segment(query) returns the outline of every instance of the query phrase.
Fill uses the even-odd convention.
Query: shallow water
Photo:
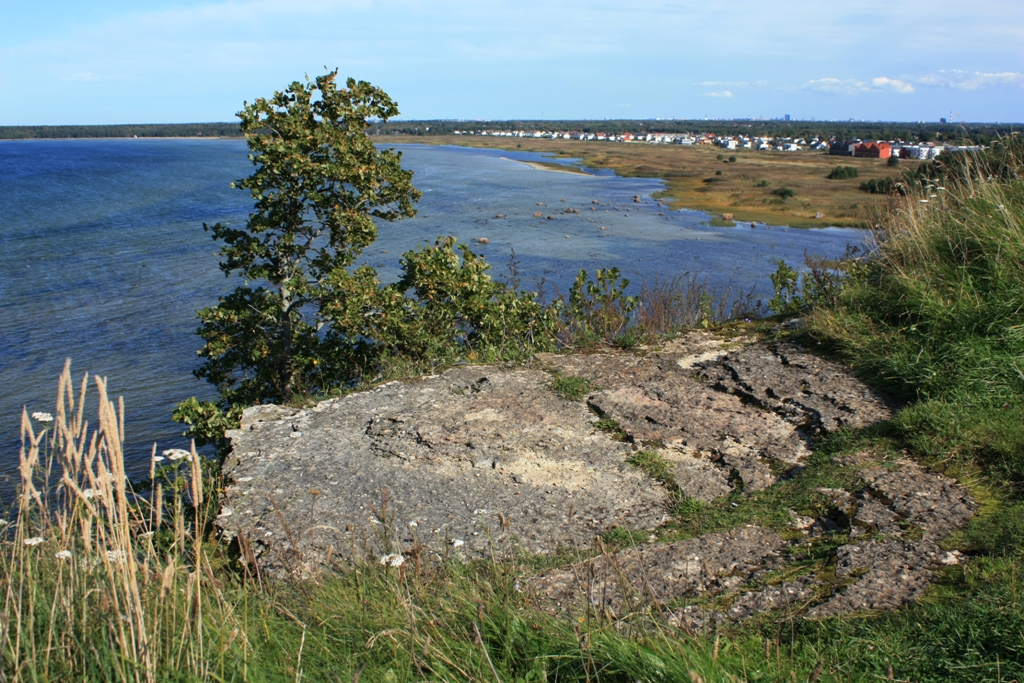
[[[86,371],[109,378],[111,394],[126,398],[126,451],[133,474],[145,472],[154,440],[160,449],[186,445],[170,415],[175,404],[191,395],[212,399],[213,391],[191,375],[198,364],[195,309],[212,304],[235,285],[218,270],[217,246],[202,229],[203,222],[244,223],[251,204],[246,192],[229,189],[229,182],[251,173],[245,144],[237,140],[44,140],[0,142],[0,479],[16,473],[21,408],[53,412],[57,378],[68,356],[76,378]],[[539,170],[519,162],[543,159],[538,154],[404,144],[404,164],[415,171],[414,183],[424,192],[417,218],[381,225],[379,237],[361,260],[379,268],[384,281],[397,279],[400,254],[451,233],[465,242],[486,236],[490,243],[473,247],[493,264],[495,276],[507,276],[509,255],[515,250],[522,286],[533,287],[543,279],[546,292],[566,291],[578,269],[617,266],[635,283],[695,272],[745,288],[755,285],[766,300],[772,295],[768,276],[779,259],[800,264],[805,254],[836,256],[866,236],[851,229],[801,230],[775,226],[711,228],[708,214],[663,208],[649,197],[663,187],[659,180],[621,178],[607,172],[584,175]]]

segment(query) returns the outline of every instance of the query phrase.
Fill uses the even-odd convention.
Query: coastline
[[[435,136],[383,135],[372,137],[377,144],[419,144],[532,152],[580,160],[582,166],[612,170],[622,177],[656,178],[664,181],[665,189],[653,195],[675,210],[696,210],[720,217],[728,213],[736,223],[762,223],[800,228],[866,228],[884,208],[887,197],[859,191],[861,181],[900,175],[901,169],[886,168],[884,161],[810,153],[731,151],[708,147],[572,141],[525,138],[500,138],[441,135]],[[860,173],[857,179],[842,181],[826,180],[833,166],[854,165]],[[551,162],[520,162],[545,170],[585,173]],[[794,189],[796,197],[782,200],[771,191],[782,187]]]
[[[576,168],[566,166],[552,162],[541,162],[517,160],[506,157],[501,157],[502,160],[525,165],[535,170],[569,174],[590,176],[591,174]]]

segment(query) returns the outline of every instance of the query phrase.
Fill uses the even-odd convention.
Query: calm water
[[[202,222],[244,222],[251,205],[246,193],[228,188],[231,181],[251,173],[244,142],[218,140],[85,140],[77,141],[0,141],[0,481],[16,472],[21,408],[53,412],[57,376],[69,356],[75,377],[87,372],[108,377],[111,394],[125,396],[127,452],[135,473],[145,471],[153,441],[161,449],[186,445],[169,414],[177,402],[192,395],[213,399],[213,391],[191,375],[197,365],[194,309],[208,305],[236,285],[217,269],[216,245],[202,229]],[[382,226],[378,240],[363,259],[379,269],[384,280],[397,279],[400,254],[449,233],[467,242],[485,236],[490,243],[475,248],[489,259],[497,276],[506,275],[509,256],[514,248],[523,287],[545,280],[547,291],[566,290],[578,269],[617,266],[634,282],[698,271],[716,281],[758,286],[767,299],[775,261],[802,262],[804,252],[822,256],[840,255],[848,243],[860,243],[865,235],[848,229],[800,230],[774,226],[711,228],[706,213],[662,209],[649,196],[662,187],[658,180],[620,178],[608,173],[582,175],[536,170],[519,161],[541,159],[536,154],[408,145],[401,148],[423,194],[417,218]]]

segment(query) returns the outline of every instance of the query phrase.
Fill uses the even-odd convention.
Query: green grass
[[[551,382],[550,387],[556,394],[569,401],[578,401],[599,388],[588,378],[576,376],[558,376]]]

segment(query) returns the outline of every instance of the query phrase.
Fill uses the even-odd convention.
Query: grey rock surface
[[[947,553],[942,553],[936,543],[951,532],[965,526],[977,508],[966,489],[950,478],[926,470],[914,462],[900,461],[889,467],[869,465],[862,472],[862,480],[867,485],[856,501],[856,509],[852,517],[851,541],[868,538],[861,543],[853,542],[837,549],[835,577],[844,584],[830,599],[810,610],[808,617],[823,617],[853,611],[893,609],[918,599],[926,590],[933,577],[933,569],[949,562]]]
[[[423,559],[483,557],[515,550],[545,554],[568,548],[586,554],[601,534],[615,528],[652,532],[668,521],[673,499],[667,487],[626,462],[640,448],[654,450],[669,463],[680,492],[701,501],[764,489],[806,461],[813,434],[887,419],[895,405],[837,364],[814,357],[794,345],[723,339],[695,332],[640,354],[539,355],[532,368],[469,366],[416,380],[395,382],[303,409],[259,405],[245,411],[240,429],[229,433],[234,450],[223,466],[226,483],[218,525],[227,537],[244,537],[262,571],[278,577],[309,577],[332,558],[377,561],[383,556]],[[805,517],[791,509],[786,531],[813,542],[823,534],[848,534],[849,542],[836,551],[834,571],[773,583],[774,570],[785,569],[792,543],[764,527],[745,527],[673,543],[648,543],[546,572],[525,582],[539,600],[553,610],[592,609],[617,616],[654,607],[671,623],[693,630],[775,609],[820,618],[844,612],[895,608],[921,597],[938,566],[960,561],[960,556],[939,551],[938,541],[968,522],[977,507],[961,485],[909,461],[884,462],[869,452],[844,457],[842,464],[860,472],[860,487],[818,490],[830,501],[833,519]],[[589,378],[596,387],[584,401],[563,400],[550,389],[552,373]],[[681,603],[714,594],[729,607],[715,609]],[[618,423],[617,432],[598,428],[597,420]]]
[[[218,523],[228,536],[246,534],[264,571],[280,575],[306,575],[331,555],[355,559],[395,552],[478,557],[513,541],[530,553],[551,552],[562,546],[590,545],[596,535],[613,526],[652,530],[665,520],[667,493],[661,486],[625,462],[632,448],[593,428],[594,417],[582,404],[561,399],[547,388],[551,376],[539,370],[466,367],[417,381],[391,384],[322,403],[303,412],[265,406],[247,410],[240,429],[229,433],[234,450],[223,468],[228,482]]]
[[[678,542],[645,545],[615,553],[607,553],[587,561],[538,575],[527,588],[544,603],[561,611],[587,607],[614,616],[651,605],[663,606],[679,599],[721,592],[736,588],[755,572],[781,563],[780,552],[786,544],[775,532],[758,527],[747,527]]]
[[[780,415],[797,425],[813,432],[831,432],[843,427],[859,427],[889,418],[895,406],[894,401],[859,380],[843,366],[808,353],[794,343],[749,345],[731,352],[720,361],[701,364],[702,375],[715,386]]]

